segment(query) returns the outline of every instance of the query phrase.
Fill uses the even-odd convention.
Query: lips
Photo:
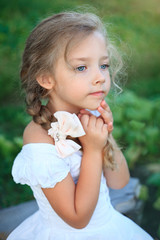
[[[100,97],[104,95],[104,91],[96,91],[98,92],[93,92],[89,94],[95,96],[100,96]]]

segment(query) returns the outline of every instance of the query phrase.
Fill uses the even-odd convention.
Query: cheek
[[[111,87],[111,79],[109,74],[108,73],[106,80],[106,87],[108,93]]]
[[[71,94],[75,95],[79,95],[85,92],[87,88],[87,85],[85,79],[81,78],[79,79],[74,79],[74,82],[73,80],[69,87],[70,91],[74,92]]]

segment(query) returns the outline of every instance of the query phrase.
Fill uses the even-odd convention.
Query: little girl
[[[129,182],[129,173],[125,158],[112,137],[113,123],[111,110],[104,99],[109,92],[111,83],[109,69],[109,62],[112,66],[112,48],[105,29],[98,17],[89,13],[65,12],[50,17],[41,22],[31,33],[26,43],[21,70],[21,78],[26,94],[27,111],[33,118],[24,131],[23,139],[24,143],[21,151],[16,158],[13,165],[12,174],[15,182],[30,185],[39,207],[38,211],[28,218],[9,235],[8,240],[110,240],[152,240],[151,236],[129,219],[118,212],[111,206],[108,187],[116,189],[124,187]],[[114,78],[114,72],[110,71],[115,85]],[[46,104],[42,103],[42,99],[47,99]]]

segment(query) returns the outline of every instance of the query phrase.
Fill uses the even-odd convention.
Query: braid
[[[106,146],[105,146],[103,154],[104,154],[104,164],[103,162],[104,167],[109,168],[113,170],[115,170],[117,168],[117,164],[114,157],[114,152],[117,148],[118,149],[117,145],[114,144],[111,138],[111,137],[110,133],[108,139]]]
[[[33,121],[36,123],[41,125],[44,129],[48,130],[50,127],[51,122],[55,119],[54,118],[53,116],[47,107],[47,106],[42,105],[41,102],[38,92],[33,89],[32,90],[30,89],[26,97],[27,113],[33,117]]]
[[[48,130],[50,128],[51,122],[55,121],[54,120],[54,118],[49,110],[46,106],[42,105],[41,106],[39,113],[33,117],[33,120],[41,125],[44,129]]]

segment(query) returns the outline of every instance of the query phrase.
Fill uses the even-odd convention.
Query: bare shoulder
[[[48,131],[42,128],[42,126],[38,124],[33,121],[31,121],[26,127],[23,134],[23,145],[30,143],[47,143],[54,144],[54,139],[52,138],[48,135]]]

